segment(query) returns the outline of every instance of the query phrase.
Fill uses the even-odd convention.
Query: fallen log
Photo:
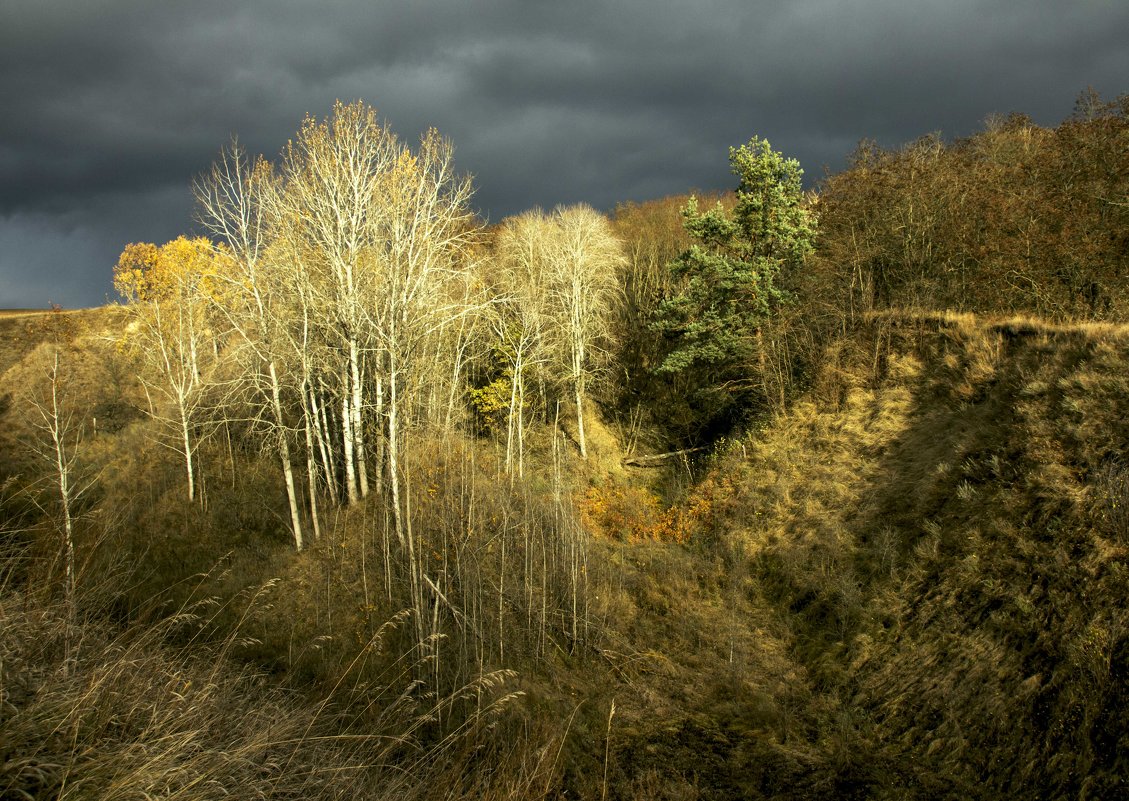
[[[622,462],[623,466],[644,467],[642,468],[657,467],[670,460],[679,457],[704,450],[704,447],[695,447],[658,454],[624,458]]]

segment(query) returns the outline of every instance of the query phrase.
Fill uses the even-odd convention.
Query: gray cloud
[[[110,267],[126,241],[162,241],[193,227],[189,184],[234,133],[252,150],[275,155],[306,114],[325,115],[335,99],[366,99],[407,139],[434,125],[455,142],[460,166],[476,176],[478,206],[494,220],[529,206],[584,201],[606,208],[618,201],[729,185],[726,149],[758,133],[803,162],[810,179],[837,168],[862,136],[891,146],[939,129],[947,136],[969,135],[992,112],[1024,111],[1048,125],[1068,115],[1075,95],[1089,84],[1111,97],[1127,90],[1129,7],[1120,0],[929,0],[795,0],[789,3],[712,0],[705,2],[550,2],[433,0],[408,4],[367,0],[160,3],[149,0],[7,0],[0,14],[0,305],[89,304],[111,295]]]

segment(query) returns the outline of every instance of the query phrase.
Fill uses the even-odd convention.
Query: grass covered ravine
[[[417,443],[409,466],[425,496],[413,501],[412,524],[433,554],[428,624],[440,633],[422,648],[401,600],[408,578],[391,568],[379,530],[388,523],[377,498],[328,518],[323,539],[299,554],[287,545],[282,490],[264,457],[218,429],[200,447],[205,503],[183,501],[175,455],[158,448],[139,387],[117,376],[116,317],[90,311],[85,329],[72,333],[74,414],[86,422],[76,469],[84,481],[76,531],[77,587],[71,606],[61,593],[57,527],[47,468],[26,447],[34,429],[24,390],[41,375],[46,341],[21,318],[2,321],[31,339],[7,344],[0,384],[3,573],[0,577],[0,795],[6,798],[395,798],[808,799],[1121,798],[1129,770],[1129,329],[1113,325],[892,312],[868,317],[828,346],[807,391],[781,411],[688,461],[651,469],[626,466],[625,426],[596,419],[588,461],[570,448],[567,423],[530,429],[525,477],[504,474],[500,445],[483,434]]]

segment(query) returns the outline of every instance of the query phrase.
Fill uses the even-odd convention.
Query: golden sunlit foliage
[[[192,238],[181,236],[159,248],[151,243],[133,243],[125,247],[114,269],[114,286],[123,297],[139,302],[154,303],[165,301],[187,302],[193,299],[193,293],[188,289],[193,285],[205,285],[215,269],[216,250],[211,241],[204,237]]]

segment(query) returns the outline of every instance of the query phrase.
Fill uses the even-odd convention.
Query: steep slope
[[[854,338],[834,348],[810,396],[763,430],[731,445],[697,492],[711,497],[713,514],[694,536],[713,542],[790,632],[789,654],[808,677],[827,713],[811,739],[835,774],[839,792],[867,797],[1118,798],[1129,770],[1129,741],[1123,724],[1129,692],[1129,452],[1129,330],[1110,326],[1049,326],[1033,321],[981,321],[967,315],[889,315],[871,317]]]
[[[888,747],[917,763],[984,790],[988,797],[1114,797],[1124,793],[1129,766],[1129,741],[1124,724],[1129,688],[1129,533],[1125,509],[1128,498],[1129,343],[1124,331],[1110,327],[1050,328],[1020,323],[978,327],[968,322],[939,331],[927,366],[933,374],[920,381],[918,423],[881,458],[886,479],[860,514],[860,535],[888,525],[895,533],[905,566],[891,583],[893,623],[853,645],[859,680],[857,703],[872,714]]]

